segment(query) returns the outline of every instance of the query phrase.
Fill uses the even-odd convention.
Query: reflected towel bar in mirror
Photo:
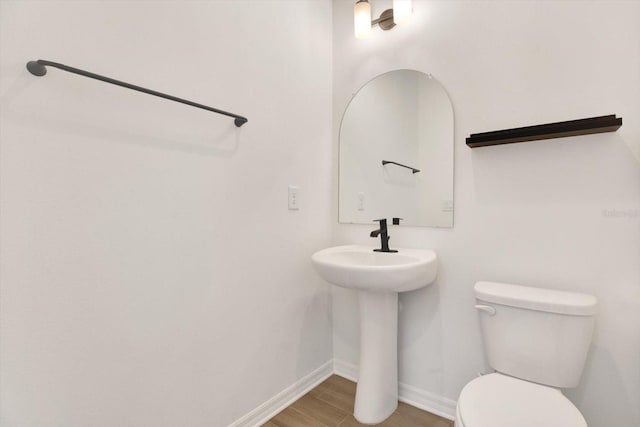
[[[420,172],[420,170],[409,166],[392,161],[382,160],[382,165],[391,164],[393,164],[412,170],[413,175],[414,174]]]
[[[234,118],[234,123],[238,128],[249,120],[245,117],[184,99],[152,90],[96,74],[62,64],[40,59],[36,61],[28,61],[27,68],[30,73],[36,76],[44,76],[47,71],[45,66],[57,68],[71,73],[76,74],[101,81],[144,93],[173,101]]]

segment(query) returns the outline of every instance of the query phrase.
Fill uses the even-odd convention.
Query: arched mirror
[[[414,70],[395,70],[376,77],[363,86],[351,100],[343,116],[340,131],[339,222],[369,224],[379,218],[402,218],[401,224],[414,226],[453,227],[453,132],[453,109],[448,95],[440,83],[430,75]]]

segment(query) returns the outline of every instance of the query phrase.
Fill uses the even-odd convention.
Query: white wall
[[[311,270],[310,253],[329,244],[331,189],[331,3],[319,1],[125,1],[1,1],[0,6],[0,234],[0,322],[0,424],[7,427],[142,426],[225,426],[332,358],[329,287]],[[238,130],[231,119],[52,69],[41,79],[28,74],[24,63],[37,58],[50,59],[245,115],[250,121]],[[287,211],[287,184],[300,185],[301,211]]]
[[[370,39],[362,41],[352,37],[352,1],[333,1],[334,147],[337,147],[338,123],[352,92],[374,76],[395,69],[412,68],[431,73],[444,85],[452,100],[455,118],[455,226],[450,230],[394,226],[390,232],[395,246],[434,248],[441,260],[439,277],[433,286],[400,297],[400,381],[449,399],[456,399],[462,387],[480,371],[487,370],[483,357],[472,288],[477,280],[493,280],[593,293],[600,301],[595,338],[580,387],[567,393],[585,415],[590,427],[640,426],[640,123],[640,3],[607,1],[559,2],[447,2],[415,1],[412,22],[384,33],[375,28]],[[624,118],[624,124],[619,132],[469,150],[463,140],[471,133],[614,113]],[[350,363],[358,363],[358,308],[353,293],[334,288],[334,357]],[[334,243],[372,243],[367,234],[372,227],[334,224]],[[386,0],[371,1],[375,16],[391,4]],[[337,189],[337,167],[334,163],[334,189]]]

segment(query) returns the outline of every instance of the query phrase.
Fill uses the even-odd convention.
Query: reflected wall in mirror
[[[454,130],[452,106],[448,95],[440,83],[430,75],[415,70],[395,70],[376,77],[363,86],[352,99],[344,113],[340,129],[339,204],[339,222],[369,224],[377,218],[403,218],[401,224],[414,226],[453,227],[453,136]]]

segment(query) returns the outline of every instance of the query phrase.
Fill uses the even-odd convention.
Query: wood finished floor
[[[339,376],[333,375],[266,423],[262,427],[347,427],[366,426],[354,420],[353,409],[355,396],[356,384]],[[453,422],[400,402],[397,410],[386,420],[377,426],[388,427],[453,427]]]

